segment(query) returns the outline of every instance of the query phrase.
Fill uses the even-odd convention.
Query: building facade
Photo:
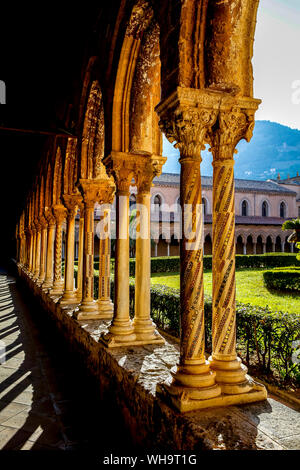
[[[235,179],[235,218],[236,224],[235,237],[237,254],[260,254],[268,252],[294,252],[293,244],[288,243],[287,239],[290,233],[281,229],[284,220],[299,216],[300,210],[300,176],[296,177],[284,180],[272,180],[264,181]],[[152,257],[161,256],[179,256],[179,241],[181,237],[180,178],[179,174],[162,173],[159,177],[155,177],[151,191],[151,253]],[[212,177],[202,176],[202,197],[204,217],[204,254],[212,255]],[[130,203],[131,209],[136,208],[136,199],[137,189],[134,185],[130,187]],[[111,222],[112,238],[114,233],[116,216],[115,201],[112,206]],[[95,208],[95,224],[100,220],[100,207]],[[99,240],[96,234],[95,239],[95,250],[96,258],[98,253]]]

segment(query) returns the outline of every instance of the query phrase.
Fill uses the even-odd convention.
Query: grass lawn
[[[236,271],[236,298],[238,302],[247,303],[257,306],[264,307],[268,306],[273,311],[280,311],[299,314],[300,316],[300,294],[285,293],[273,291],[270,291],[265,287],[263,279],[263,272],[266,269],[246,269]],[[175,288],[179,288],[179,273],[153,273],[151,279],[151,284],[160,284]],[[207,295],[212,295],[212,273],[210,271],[204,273],[204,288]]]

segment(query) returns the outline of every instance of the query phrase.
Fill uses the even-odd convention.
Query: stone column
[[[102,199],[102,195],[106,188],[104,184],[102,184],[102,180],[94,180],[80,179],[80,190],[83,196],[84,212],[84,235],[83,258],[83,286],[82,301],[74,313],[74,317],[78,320],[95,319],[102,318],[99,316],[98,303],[94,299],[94,218],[94,211],[95,203]]]
[[[257,242],[253,242],[253,254],[256,254],[257,252]]]
[[[114,288],[115,292],[114,299],[114,316],[108,333],[101,338],[108,347],[120,346],[132,343],[136,340],[129,313],[129,188],[134,174],[131,167],[126,167],[126,161],[123,166],[120,164],[114,167],[116,187],[116,237],[115,260],[115,265]]]
[[[281,242],[281,252],[284,253],[285,251],[285,241]]]
[[[266,242],[262,242],[263,250],[263,254],[267,253],[266,252]]]
[[[158,246],[159,240],[154,240],[154,245],[155,243],[154,248],[154,257],[157,257],[158,253]]]
[[[170,245],[171,241],[167,239],[166,241],[167,245],[167,257],[171,256],[170,255]]]
[[[77,282],[77,289],[76,294],[79,302],[81,302],[82,298],[82,294],[83,274],[83,255],[84,233],[84,208],[83,204],[80,205],[79,232],[78,257],[78,261]]]
[[[272,242],[272,252],[275,252],[276,250],[276,246],[274,242]]]
[[[253,382],[247,375],[247,368],[241,363],[241,359],[237,357],[236,348],[235,271],[235,214],[234,201],[235,197],[234,184],[234,156],[236,144],[243,138],[247,140],[251,139],[254,120],[253,116],[258,104],[254,101],[250,102],[250,110],[240,108],[228,100],[220,110],[217,127],[211,130],[209,137],[213,156],[213,256],[212,260],[213,280],[213,303],[212,339],[213,347],[212,355],[209,359],[211,367],[216,373],[216,380],[224,394],[237,396],[251,391],[253,387]],[[265,398],[265,389],[262,388],[261,399]],[[243,99],[240,106],[244,104]]]
[[[48,223],[47,242],[46,263],[46,273],[45,280],[42,286],[43,291],[47,291],[53,287],[53,276],[54,254],[54,246],[56,227],[56,219],[50,209],[46,214],[46,218]]]
[[[247,255],[247,244],[245,243],[243,243],[243,254],[246,255]]]
[[[35,267],[35,254],[36,236],[36,229],[34,223],[33,223],[31,227],[31,241],[30,258],[30,262],[29,277],[31,277],[32,278],[34,273]]]
[[[61,203],[53,207],[53,212],[56,222],[55,244],[54,251],[54,280],[52,289],[50,291],[50,295],[61,296],[63,293],[63,288],[64,286],[62,278],[62,225],[65,219],[66,215],[66,209]]]
[[[75,218],[77,211],[79,201],[77,196],[68,195],[64,195],[64,203],[67,210],[67,222],[66,237],[65,260],[65,274],[64,278],[65,280],[64,291],[63,295],[60,300],[60,304],[65,305],[72,305],[78,303],[78,298],[75,292],[74,283],[74,259],[75,237]]]
[[[136,197],[137,207],[137,219],[139,223],[136,229],[136,253],[135,276],[135,314],[133,323],[136,340],[144,342],[145,344],[156,343],[164,343],[163,339],[156,330],[156,326],[153,322],[151,318],[150,280],[151,274],[151,247],[150,224],[150,203],[151,197],[150,190],[154,176],[161,174],[162,165],[165,163],[166,159],[162,157],[146,157],[141,156],[137,161],[141,168],[137,172],[136,179],[138,192]]]
[[[294,243],[291,243],[290,248],[291,248],[291,252],[294,253]]]
[[[37,281],[40,273],[41,250],[41,233],[42,227],[38,219],[36,219],[35,224],[37,232],[36,231],[36,236],[35,255],[35,268],[34,272],[33,279]]]
[[[39,286],[44,282],[46,274],[46,257],[47,237],[47,221],[43,216],[41,219],[41,247],[40,268],[40,272],[39,277],[37,283]]]
[[[173,402],[181,411],[211,406],[216,398],[220,396],[221,390],[215,382],[216,373],[210,370],[209,364],[205,357],[204,293],[203,284],[203,221],[201,212],[202,202],[200,165],[201,159],[201,151],[204,147],[204,138],[208,129],[215,123],[219,104],[200,90],[177,88],[176,92],[156,108],[160,118],[160,125],[170,142],[177,141],[176,147],[180,150],[181,175],[180,180],[180,197],[182,208],[182,236],[180,250],[180,296],[181,324],[180,359],[178,367],[172,373],[174,382],[169,386],[162,386],[161,391],[167,390]]]
[[[99,246],[99,276],[98,299],[98,307],[101,318],[106,319],[111,319],[113,315],[114,306],[111,299],[110,294],[110,268],[111,240],[109,235],[110,221],[110,209],[106,208],[103,212],[100,217],[100,226],[106,223],[106,228],[105,235],[103,231],[100,231]]]

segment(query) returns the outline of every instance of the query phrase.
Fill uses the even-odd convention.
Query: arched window
[[[263,201],[262,206],[262,215],[263,217],[267,217],[268,215],[268,205],[267,201]]]
[[[155,211],[158,211],[156,212],[160,211],[161,205],[162,204],[161,197],[158,195],[156,195],[154,199],[154,203]]]
[[[286,216],[286,206],[284,202],[281,202],[280,205],[280,216],[281,218],[285,218]]]
[[[248,202],[245,200],[242,201],[241,210],[241,215],[244,216],[248,216]]]
[[[207,200],[204,198],[202,198],[203,212],[204,217],[207,213]]]

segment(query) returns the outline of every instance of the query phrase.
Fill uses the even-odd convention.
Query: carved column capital
[[[64,194],[63,197],[64,204],[67,209],[67,217],[73,219],[76,215],[78,207],[82,200],[82,198],[80,194],[71,194],[73,195],[68,194]]]
[[[221,104],[216,126],[207,130],[206,141],[210,144],[211,148],[210,151],[213,153],[215,161],[220,161],[229,160],[233,158],[234,153],[238,153],[235,149],[238,143],[241,139],[245,139],[248,143],[251,140],[255,123],[254,116],[260,102],[260,100],[245,98],[224,97]]]
[[[85,207],[93,207],[96,202],[100,204],[107,203],[111,203],[113,199],[114,195],[115,188],[114,184],[111,180],[103,179],[96,179],[92,180],[86,179],[79,179],[79,187],[84,201]]]
[[[65,220],[66,216],[66,209],[63,205],[59,204],[54,206],[53,207],[53,213],[57,224],[60,224]]]
[[[151,155],[151,157],[141,155],[137,160],[137,164],[135,178],[137,188],[139,194],[144,193],[150,193],[150,191],[154,177],[158,176],[162,173],[162,168],[167,159],[166,157]]]
[[[40,216],[40,220],[41,230],[46,229],[48,225],[48,222],[45,216],[45,213],[44,213]]]
[[[162,167],[166,160],[166,157],[150,154],[137,154],[126,152],[120,152],[112,151],[110,155],[103,160],[105,164],[108,172],[114,176],[115,182],[119,193],[124,193],[129,194],[129,189],[132,184],[133,177],[135,180],[135,184],[139,187],[139,191],[145,192],[149,192],[151,187],[153,178],[161,174]]]
[[[41,224],[39,219],[37,218],[34,219],[34,224],[36,231],[40,231],[41,229]]]
[[[56,223],[56,219],[51,208],[47,207],[45,210],[44,214],[45,218],[46,219],[49,226],[57,224]]]
[[[219,92],[178,87],[174,93],[155,108],[160,118],[159,125],[169,141],[172,143],[176,141],[175,148],[179,148],[181,158],[188,157],[201,161],[201,151],[205,148],[204,144],[206,132],[215,124],[222,96]]]

